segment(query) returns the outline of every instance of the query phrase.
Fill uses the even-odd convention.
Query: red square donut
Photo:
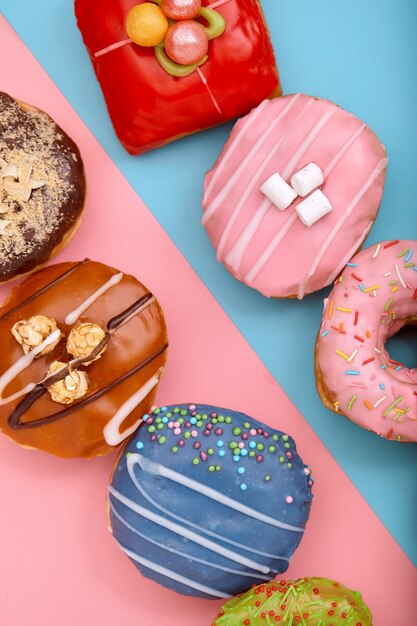
[[[267,26],[258,0],[201,0],[204,8],[212,7],[225,19],[226,28],[223,34],[209,41],[208,59],[197,70],[185,77],[174,77],[162,68],[156,58],[154,48],[142,47],[132,42],[114,46],[127,41],[126,16],[135,5],[143,3],[136,0],[75,0],[75,10],[78,24],[102,89],[115,130],[121,142],[130,154],[140,154],[188,134],[199,131],[245,114],[264,99],[281,94],[278,72]],[[198,19],[205,26],[204,19]]]

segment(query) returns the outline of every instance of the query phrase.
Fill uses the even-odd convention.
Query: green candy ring
[[[165,43],[163,42],[154,48],[155,56],[162,69],[172,76],[179,78],[188,76],[195,72],[197,68],[204,64],[208,59],[207,55],[196,64],[188,65],[181,65],[171,60],[165,52]],[[198,13],[208,24],[208,26],[202,26],[206,33],[209,41],[222,35],[226,28],[226,22],[222,15],[213,9],[201,7]],[[161,7],[163,0],[150,0]],[[169,20],[171,26],[174,22]]]

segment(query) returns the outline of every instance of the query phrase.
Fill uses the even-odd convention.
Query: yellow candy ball
[[[161,43],[164,39],[169,26],[168,19],[158,6],[149,2],[134,6],[129,12],[126,19],[126,29],[128,37],[135,43],[144,47],[152,47]]]

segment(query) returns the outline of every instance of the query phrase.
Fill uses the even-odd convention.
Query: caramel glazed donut
[[[77,146],[66,134],[46,113],[19,101],[0,91],[0,284],[35,270],[54,256],[64,247],[75,232],[81,220],[84,204],[86,187],[83,163]]]
[[[0,334],[2,345],[0,357],[0,430],[23,447],[40,449],[61,457],[92,457],[106,454],[136,430],[144,414],[150,410],[167,358],[167,333],[163,313],[155,297],[136,279],[100,263],[85,260],[81,262],[55,265],[34,273],[13,290],[0,313]]]
[[[372,616],[360,593],[351,590],[339,583],[323,578],[304,578],[294,581],[277,580],[253,588],[246,593],[231,600],[224,605],[220,614],[212,626],[266,626],[274,624],[285,626],[372,626]]]
[[[342,273],[325,303],[321,327],[317,339],[315,351],[315,366],[317,387],[323,403],[330,409],[347,417],[361,426],[387,439],[394,439],[401,442],[417,442],[417,370],[391,359],[384,344],[404,326],[417,324],[417,242],[393,240],[380,243],[365,249],[355,256]]]

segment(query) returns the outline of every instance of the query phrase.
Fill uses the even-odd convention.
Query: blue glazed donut
[[[242,592],[252,586],[284,572],[303,535],[312,499],[310,470],[299,457],[294,442],[289,436],[268,427],[244,414],[211,406],[191,404],[157,408],[149,415],[145,415],[143,425],[122,451],[112,477],[108,499],[110,523],[115,540],[143,575],[168,588],[186,595],[207,598],[226,598]]]

